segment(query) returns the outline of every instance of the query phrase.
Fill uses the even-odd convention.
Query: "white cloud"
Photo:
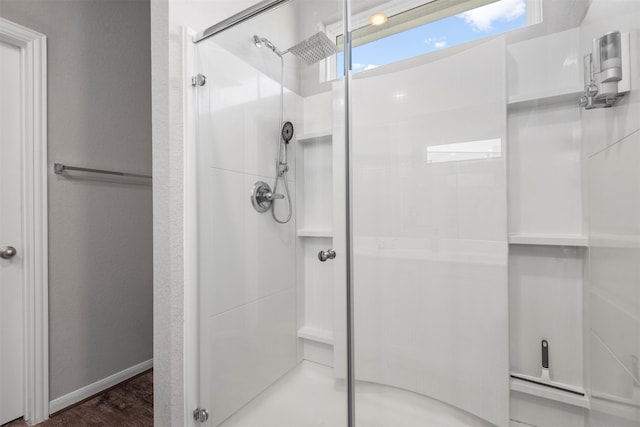
[[[352,66],[352,68],[354,72],[370,70],[371,69],[376,68],[379,66],[372,64],[367,64],[357,63],[353,63]]]
[[[498,21],[512,21],[522,16],[526,11],[526,4],[525,0],[502,0],[456,15],[461,18],[475,31],[488,31],[493,29],[493,24]]]
[[[427,45],[435,47],[436,49],[440,49],[446,47],[448,43],[447,41],[447,37],[446,36],[442,36],[440,37],[431,37],[424,40],[424,41]]]

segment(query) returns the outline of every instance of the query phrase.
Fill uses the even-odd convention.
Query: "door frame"
[[[24,374],[24,420],[31,425],[47,419],[49,415],[48,288],[48,224],[47,173],[47,71],[46,36],[0,17],[0,41],[19,48],[21,59],[21,97],[24,102],[22,109],[22,139],[21,143],[22,165],[22,215],[24,247],[22,253],[24,264],[23,286],[24,346],[25,363]]]

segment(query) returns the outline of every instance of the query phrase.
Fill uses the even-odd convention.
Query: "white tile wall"
[[[627,371],[630,376],[639,382],[640,380],[637,370],[633,368],[632,357],[638,358],[640,347],[640,321],[638,318],[637,313],[627,312],[614,302],[593,292],[591,296],[592,333],[598,337],[610,352],[610,356],[615,358]]]
[[[303,142],[297,149],[303,153],[297,158],[303,161],[302,172],[304,182],[302,190],[302,203],[298,210],[303,213],[298,222],[299,229],[320,230],[333,230],[333,193],[332,184],[333,174],[332,143],[331,138],[321,138],[323,139]]]
[[[541,377],[541,340],[546,339],[550,347],[550,374],[553,381],[580,387],[584,385],[583,344],[583,267],[584,249],[568,247],[527,246],[516,245],[510,247],[510,289],[509,293],[510,309],[510,355],[512,372],[538,377]]]
[[[215,42],[220,46],[240,57],[245,62],[276,82],[280,78],[280,58],[265,48],[257,48],[252,40],[254,34],[267,38],[281,50],[285,50],[302,40],[299,26],[300,14],[316,8],[314,7],[305,7],[303,12],[302,2],[292,2],[283,7],[279,7],[253,17],[243,25],[237,25],[215,35]],[[294,55],[285,55],[285,80],[286,86],[297,93],[300,93],[299,63]],[[235,10],[240,11],[245,7],[235,5],[244,2],[247,8],[256,1],[233,0]],[[210,20],[205,25],[193,27],[202,29],[214,22]],[[199,5],[193,8],[202,11],[206,5]],[[217,63],[221,67],[225,67],[226,63],[222,60]],[[224,4],[209,6],[209,7],[224,8]],[[204,13],[209,13],[206,9]]]
[[[295,312],[290,309],[295,306],[295,291],[288,290],[209,318],[203,317],[201,336],[202,354],[201,365],[204,375],[201,382],[202,397],[210,409],[215,425],[235,412],[296,365]]]
[[[618,0],[613,2],[606,0],[593,0],[583,23],[580,28],[581,48],[581,55],[589,53],[592,49],[591,44],[593,39],[601,36],[608,32],[616,30],[624,32],[631,31],[631,84],[632,90],[615,108],[605,109],[596,109],[582,112],[583,131],[585,148],[590,155],[618,141],[639,128],[637,119],[640,115],[640,62],[637,57],[640,47],[640,2],[633,0]]]
[[[511,405],[511,416],[512,420],[529,425],[539,427],[584,427],[587,413],[585,409],[564,404],[530,395],[517,392],[513,392],[510,399]]]
[[[631,408],[631,417],[624,418],[619,416],[620,414],[620,407],[613,406],[608,403],[603,401],[602,404],[594,408],[589,418],[589,427],[608,427],[612,426],[619,427],[637,427],[638,423],[634,420],[638,418],[638,411]]]
[[[468,240],[491,241],[503,241],[507,240],[506,232],[507,214],[505,203],[506,178],[504,158],[475,161],[467,161],[457,162],[457,208],[458,238]]]
[[[268,178],[211,168],[203,172],[203,184],[207,187],[202,192],[201,242],[202,260],[200,269],[201,297],[209,303],[207,309],[210,314],[217,314],[294,286],[295,272],[293,260],[295,256],[295,224],[276,225],[270,212],[260,214],[254,210],[249,199],[249,192],[257,180],[268,180]],[[294,195],[295,185],[292,181],[290,187]]]
[[[206,169],[200,173],[200,193],[201,213],[199,222],[200,236],[200,297],[211,304],[208,309],[213,314],[218,314],[256,299],[255,290],[247,289],[244,251],[247,243],[245,227],[245,206],[247,202],[247,190],[245,186],[245,174],[217,169]]]
[[[582,55],[578,52],[579,46],[579,29],[573,29],[540,37],[509,45],[507,49],[509,73],[508,78],[508,94],[510,102],[528,99],[534,100],[539,98],[575,92],[583,91],[582,72]]]
[[[492,159],[429,163],[428,148],[463,143],[475,148],[475,141],[497,139],[501,148],[506,132],[505,49],[504,40],[499,38],[442,60],[397,72],[365,78],[356,77],[353,83],[354,210],[356,378],[411,390],[441,400],[502,426],[508,425],[507,266],[506,175],[504,154]]]
[[[508,114],[509,206],[509,232],[516,235],[560,236],[584,234],[582,154],[580,111],[577,105],[578,92],[582,90],[582,60],[579,51],[579,29],[574,29],[508,45],[508,90],[510,103]],[[512,372],[541,377],[541,339],[547,339],[550,344],[550,374],[553,381],[576,386],[584,386],[583,327],[583,272],[586,250],[573,247],[511,245],[509,262],[510,340],[510,367]],[[537,426],[584,426],[585,414],[583,409],[513,391],[511,395],[511,419]]]
[[[593,411],[588,420],[591,426],[640,426],[640,390],[637,370],[633,361],[640,353],[640,239],[640,108],[640,68],[638,60],[638,31],[640,27],[640,3],[632,1],[611,2],[602,0],[594,0],[581,28],[581,46],[585,54],[590,48],[591,40],[611,30],[631,31],[631,92],[614,108],[582,112],[582,125],[587,157],[590,253],[588,266],[590,291],[588,308],[591,320],[590,349],[591,365],[590,374],[593,399]]]
[[[333,319],[334,321],[333,298],[333,266],[331,262],[320,263],[318,259],[317,255],[320,250],[326,250],[332,247],[332,239],[328,238],[305,238],[302,243],[304,252],[305,286],[305,322],[303,326],[313,327],[321,330],[330,331],[334,330]]]
[[[280,86],[278,81],[269,78],[236,56],[211,42],[200,50],[199,59],[203,65],[209,91],[199,91],[199,127],[202,138],[200,145],[200,163],[205,166],[270,177],[274,174],[280,130],[279,124]],[[286,89],[283,120],[293,122],[295,129],[295,138],[302,127],[302,98]],[[291,143],[289,147],[290,178],[295,179],[295,157],[296,143]],[[224,67],[216,66],[224,62]],[[263,54],[273,53],[265,50]]]
[[[509,189],[510,232],[517,234],[570,234],[581,235],[583,231],[582,190],[582,153],[580,111],[575,102],[568,101],[549,104],[528,104],[509,109],[508,121]],[[516,70],[510,69],[510,74]]]
[[[591,380],[594,399],[608,403],[595,406],[594,425],[604,425],[615,422],[620,426],[633,421],[640,426],[640,411],[629,411],[630,405],[640,406],[640,393],[638,363],[633,361],[640,356],[640,268],[640,170],[637,165],[640,161],[640,130],[605,150],[591,156],[588,161],[589,183],[590,238],[591,246],[589,261],[590,287],[589,307],[591,319]],[[621,405],[615,401],[626,402]]]
[[[270,212],[258,213],[253,208],[249,197],[256,181],[266,181],[273,187],[279,135],[279,84],[251,66],[241,58],[216,45],[213,38],[198,45],[202,73],[207,76],[207,83],[198,93],[199,111],[198,126],[199,278],[200,287],[201,403],[210,410],[214,423],[218,423],[235,412],[297,364],[297,320],[295,251],[297,242],[295,214],[287,225],[276,224]],[[285,120],[291,120],[296,128],[300,125],[302,99],[288,90],[285,97]],[[295,142],[289,145],[289,185],[295,213]],[[279,218],[286,214],[287,202],[278,200],[275,206]],[[277,192],[284,193],[284,186],[281,180]],[[264,55],[272,53],[262,49]]]
[[[332,107],[332,95],[330,90],[326,92],[304,98],[304,133],[307,134],[323,131],[331,131],[332,127],[332,116],[333,112]]]
[[[594,396],[594,400],[605,397],[630,401],[632,401],[635,387],[634,380],[630,373],[629,369],[613,354],[600,337],[592,334],[590,343],[591,347],[590,355],[592,365],[596,368],[592,370],[591,376],[592,392]]]

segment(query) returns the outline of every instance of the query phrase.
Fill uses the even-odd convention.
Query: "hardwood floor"
[[[118,385],[94,397],[68,409],[52,415],[48,421],[38,424],[38,427],[82,427],[86,426],[117,427],[153,427],[153,371],[148,371],[124,383]],[[24,427],[28,425],[22,420],[16,420],[0,427]]]

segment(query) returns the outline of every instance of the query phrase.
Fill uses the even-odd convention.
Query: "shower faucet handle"
[[[261,181],[257,181],[254,185],[251,195],[251,200],[252,204],[256,211],[263,213],[267,211],[271,206],[275,199],[284,199],[285,195],[273,193],[271,187],[265,182]]]
[[[276,199],[284,199],[285,196],[282,194],[276,194],[269,192],[265,193],[264,192],[263,197],[267,200],[272,201]]]

